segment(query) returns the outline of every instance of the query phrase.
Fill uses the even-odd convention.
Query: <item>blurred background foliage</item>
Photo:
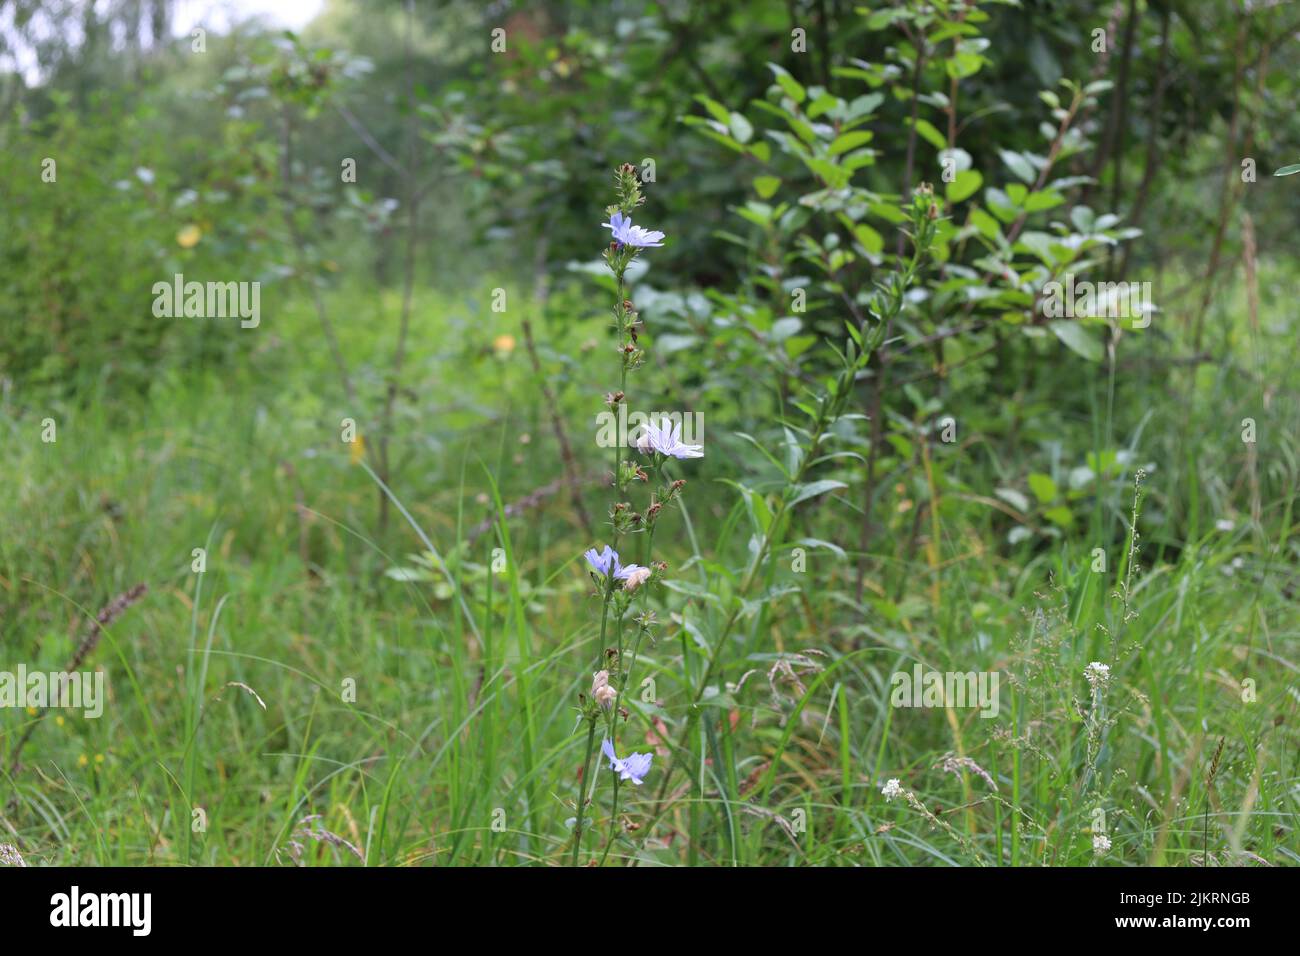
[[[2,83],[0,199],[3,206],[0,376],[23,396],[52,391],[73,402],[146,392],[161,373],[247,360],[266,340],[205,323],[155,321],[150,308],[152,283],[175,273],[263,282],[269,337],[292,299],[313,300],[323,323],[367,322],[373,346],[333,361],[349,391],[373,412],[394,385],[389,359],[401,311],[353,305],[369,289],[434,286],[485,311],[484,285],[517,289],[549,329],[595,314],[597,195],[617,162],[633,161],[653,183],[653,223],[672,237],[636,285],[664,383],[677,402],[760,435],[789,396],[834,365],[825,343],[839,341],[899,251],[898,200],[912,185],[935,182],[943,199],[937,267],[913,293],[892,343],[861,379],[870,465],[862,507],[871,510],[886,474],[946,409],[965,408],[963,424],[989,441],[1049,440],[1059,419],[1090,415],[1092,367],[1127,333],[1131,382],[1223,362],[1232,327],[1216,319],[1217,295],[1248,252],[1267,266],[1298,212],[1297,191],[1268,174],[1294,157],[1294,26],[1281,5],[1156,2],[903,3],[866,9],[838,2],[460,4],[330,3],[299,37],[247,22],[225,35],[173,36],[170,3],[121,0],[91,4],[10,2],[3,40],[11,58],[36,56],[41,70],[8,72]],[[1152,281],[1159,319],[1146,331],[1125,331],[1106,321],[1048,321],[1035,306],[1044,284],[1069,272],[1095,280]],[[575,361],[542,339],[540,356],[566,408],[573,397]],[[1125,433],[1148,414],[1147,399],[1114,402],[1111,411]],[[1051,535],[1074,521],[1056,502],[1032,523]],[[1289,273],[1264,286],[1262,309],[1295,290]],[[37,188],[46,157],[57,161],[59,187]],[[1066,457],[1118,452],[1111,435]],[[356,161],[355,184],[340,173],[346,160]]]

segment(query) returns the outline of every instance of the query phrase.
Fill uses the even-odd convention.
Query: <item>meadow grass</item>
[[[1088,393],[1044,435],[1025,427],[1032,468],[975,434],[953,447],[920,443],[885,480],[862,600],[855,593],[857,488],[799,504],[786,524],[763,514],[780,479],[762,464],[738,465],[726,422],[703,464],[678,466],[692,493],[657,542],[677,576],[660,598],[658,640],[641,649],[625,739],[657,753],[645,786],[623,789],[620,820],[611,822],[600,760],[581,857],[645,865],[1202,865],[1300,862],[1296,711],[1296,384],[1287,355],[1258,350],[1236,295],[1223,296],[1216,355],[1245,357],[1171,370],[1135,345],[1136,372],[1117,379],[1099,365]],[[111,699],[102,719],[45,715],[3,786],[0,841],[18,844],[31,864],[557,865],[567,862],[584,750],[576,695],[587,690],[600,610],[580,554],[589,546],[562,493],[507,519],[505,509],[562,473],[532,371],[506,318],[486,313],[480,288],[465,296],[417,296],[409,393],[403,396],[395,469],[386,488],[339,432],[341,418],[368,419],[339,400],[328,356],[296,344],[317,341],[308,307],[293,301],[234,364],[159,373],[146,402],[5,403],[0,584],[5,660],[58,669],[100,607],[141,581],[150,593],[106,630],[91,662],[108,670]],[[1064,489],[1070,468],[1130,448],[1077,503],[1068,533],[1006,544],[1012,523],[995,492],[1026,470],[1049,472]],[[599,317],[542,328],[545,358],[585,463],[601,466],[585,422],[609,361],[587,343],[607,334]],[[959,707],[893,708],[890,677],[919,663],[938,671],[1002,673],[999,717]],[[364,395],[378,395],[383,376],[363,363],[392,347],[379,320],[395,301],[343,290],[335,310]],[[0,713],[2,767],[34,715]],[[1107,686],[1092,695],[1083,673],[1090,660],[1110,663]],[[1257,455],[1233,439],[1248,414],[1259,421]],[[806,538],[834,545],[807,545],[807,570],[794,571],[789,553]],[[881,786],[896,777],[910,797],[887,802]],[[380,493],[394,508],[386,530],[375,525]],[[1100,808],[1111,849],[1093,852]],[[608,490],[594,484],[586,497],[597,518]],[[38,440],[44,417],[57,419],[57,443]],[[206,571],[192,571],[194,548],[206,549]],[[1093,572],[1094,546],[1106,551],[1107,570]],[[1135,469],[1149,466],[1135,507]]]

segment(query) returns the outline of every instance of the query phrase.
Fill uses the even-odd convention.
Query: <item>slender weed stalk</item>
[[[612,311],[619,359],[619,387],[606,395],[605,405],[615,420],[612,485],[616,496],[608,512],[612,543],[584,553],[601,602],[598,646],[593,657],[595,668],[589,695],[580,695],[580,720],[587,725],[585,753],[571,847],[571,864],[579,863],[586,809],[595,791],[591,777],[597,732],[602,733],[601,751],[614,775],[610,803],[609,835],[599,863],[604,864],[617,838],[623,783],[629,781],[639,786],[651,767],[652,754],[631,753],[622,759],[618,755],[618,722],[630,719],[623,700],[644,638],[651,634],[657,620],[648,602],[648,589],[667,573],[667,563],[653,561],[653,532],[666,506],[680,498],[685,480],[670,480],[664,467],[666,460],[702,457],[702,448],[681,443],[680,423],[645,421],[630,436],[623,433],[627,407],[628,376],[645,364],[646,353],[638,338],[641,326],[628,289],[627,270],[642,249],[661,247],[664,234],[633,225],[632,215],[644,202],[635,167],[624,163],[615,175],[617,201],[606,209],[611,238],[603,257],[615,279],[616,293]],[[623,564],[619,550],[632,535],[642,535],[641,564]],[[629,501],[637,484],[651,485],[655,486],[641,512]],[[641,455],[641,461],[624,459],[630,445]],[[640,612],[629,619],[630,608],[640,598]]]

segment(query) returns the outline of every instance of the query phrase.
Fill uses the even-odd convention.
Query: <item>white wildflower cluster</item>
[[[1108,665],[1095,661],[1088,664],[1084,671],[1084,675],[1090,685],[1094,691],[1098,690],[1105,686],[1109,681],[1110,675],[1110,669]]]

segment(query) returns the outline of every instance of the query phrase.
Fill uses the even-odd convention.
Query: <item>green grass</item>
[[[1297,384],[1289,356],[1255,346],[1236,297],[1224,296],[1215,353],[1245,357],[1172,372],[1152,364],[1116,380],[1093,366],[1086,391],[1063,405],[1042,379],[1030,398],[1056,410],[1012,447],[982,431],[887,459],[863,603],[854,594],[860,486],[798,507],[744,591],[750,537],[768,529],[725,478],[741,479],[771,505],[778,482],[763,461],[733,457],[735,423],[713,420],[709,458],[681,468],[691,492],[655,544],[676,571],[676,586],[657,595],[658,641],[641,649],[636,679],[653,678],[650,701],[630,686],[625,743],[686,749],[659,756],[643,788],[626,788],[608,863],[730,865],[1114,865],[1300,861],[1296,601]],[[310,314],[295,306],[262,328],[232,365],[161,371],[148,401],[45,405],[30,394],[10,398],[3,421],[0,606],[5,666],[61,667],[99,607],[142,580],[150,594],[107,630],[90,663],[108,670],[111,700],[101,720],[46,716],[22,753],[23,769],[1,781],[0,829],[34,864],[258,864],[495,865],[567,863],[585,741],[575,709],[598,651],[599,606],[578,555],[589,546],[561,495],[506,521],[504,507],[560,475],[561,467],[514,319],[432,294],[418,298],[387,530],[377,529],[378,482],[339,439],[341,418],[369,419],[342,401]],[[1130,448],[1136,453],[1073,502],[1071,528],[1008,545],[1014,521],[988,502],[1035,471],[1063,486],[1086,455]],[[607,374],[608,358],[581,345],[604,334],[599,319],[539,328],[579,456],[595,471],[603,458],[584,431]],[[972,708],[893,709],[889,675],[919,662],[938,671],[1000,671],[1000,716],[984,721]],[[379,394],[395,299],[344,291],[334,310],[365,397]],[[609,774],[598,766],[580,860],[602,857],[611,831]],[[1128,610],[1122,597],[1135,467],[1148,463]],[[1095,716],[1082,670],[1093,659],[1111,662],[1111,683]],[[32,716],[0,712],[2,766]],[[847,551],[809,548],[806,571],[794,571],[790,550],[805,536],[835,542]],[[1253,463],[1237,436],[1244,416],[1257,417],[1261,437]],[[995,791],[968,765],[953,774],[936,767],[947,754],[971,759],[997,782]],[[1100,808],[1113,850],[1094,857],[1090,828]],[[972,402],[976,380],[946,383],[954,408]],[[880,795],[895,776],[926,810]],[[359,851],[301,831],[308,815]],[[493,354],[492,337],[509,332],[520,341],[507,356]],[[41,419],[57,419],[58,442],[40,442]],[[1134,342],[1132,356],[1164,355],[1167,347]],[[193,548],[207,549],[207,571],[191,571]],[[608,495],[596,486],[586,496],[594,515]],[[1093,548],[1106,550],[1107,571],[1092,572]],[[496,524],[469,544],[469,531],[487,517]],[[1247,677],[1258,699],[1241,700]]]

